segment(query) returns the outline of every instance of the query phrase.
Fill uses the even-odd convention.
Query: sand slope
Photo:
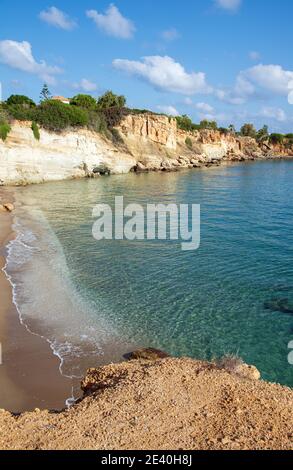
[[[69,410],[56,414],[45,411],[24,414],[19,417],[14,417],[8,412],[0,411],[0,449],[7,449],[189,449],[293,449],[293,391],[287,388],[259,381],[251,380],[219,369],[214,365],[189,359],[168,358],[150,362],[137,360],[103,367],[91,372],[89,379],[85,383],[91,382],[96,391]]]

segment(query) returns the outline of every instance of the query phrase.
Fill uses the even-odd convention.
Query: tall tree
[[[52,98],[52,95],[49,89],[47,84],[45,83],[43,86],[43,87],[40,94],[40,100],[41,102],[49,100]]]

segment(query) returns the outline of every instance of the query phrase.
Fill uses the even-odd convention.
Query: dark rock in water
[[[163,359],[171,356],[168,355],[168,354],[160,350],[153,348],[147,348],[145,349],[141,349],[130,353],[125,355],[125,358],[129,360],[145,360],[154,361],[159,359]]]
[[[106,165],[102,164],[100,166],[93,168],[93,174],[99,174],[103,176],[112,174],[111,173],[111,171]]]
[[[289,299],[285,298],[286,299],[273,299],[264,303],[264,307],[266,310],[277,311],[278,311],[285,314],[293,315],[293,304],[290,304]]]

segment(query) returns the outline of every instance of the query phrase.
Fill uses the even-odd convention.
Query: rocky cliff
[[[86,396],[70,409],[59,413],[39,410],[16,416],[0,409],[0,450],[24,449],[53,450],[69,449],[146,450],[152,449],[213,450],[292,450],[293,391],[288,388],[260,381],[259,374],[255,368],[244,366],[231,369],[211,363],[184,358],[180,359],[170,358],[143,357],[131,361],[90,370],[82,385]]]
[[[97,176],[103,174],[111,174],[127,173],[131,171],[173,171],[181,168],[208,167],[226,161],[239,161],[257,158],[270,158],[277,156],[293,155],[292,149],[286,151],[280,147],[271,147],[267,144],[259,146],[254,139],[224,135],[217,131],[204,131],[189,133],[179,130],[175,119],[149,113],[143,114],[131,114],[124,117],[112,138],[85,129],[69,130],[59,133],[54,133],[41,129],[40,140],[36,140],[31,129],[31,123],[15,121],[6,141],[0,140],[0,185],[15,185],[67,179]]]

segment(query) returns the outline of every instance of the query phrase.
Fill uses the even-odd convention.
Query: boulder
[[[160,350],[153,348],[143,348],[145,349],[140,349],[130,353],[124,356],[129,360],[140,360],[155,361],[159,359],[163,359],[171,356],[168,355],[168,354]]]
[[[0,205],[0,211],[3,212],[12,212],[15,208],[13,204],[11,203],[6,203],[2,205]]]
[[[257,381],[261,379],[261,375],[257,368],[255,366],[244,364],[240,365],[235,368],[235,374],[250,380]]]

